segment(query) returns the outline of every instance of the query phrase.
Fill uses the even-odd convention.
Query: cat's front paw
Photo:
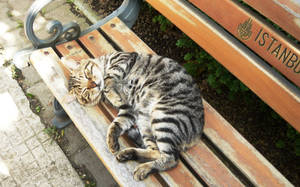
[[[116,159],[120,162],[124,162],[130,160],[135,160],[137,159],[136,154],[136,152],[134,148],[127,148],[121,151],[117,154]]]
[[[140,181],[145,179],[148,175],[154,172],[156,170],[153,167],[153,166],[152,162],[148,162],[148,163],[141,164],[138,166],[136,168],[134,172],[134,178],[136,181]]]
[[[113,125],[109,127],[107,135],[107,139],[106,139],[109,151],[113,154],[117,154],[118,150],[119,152],[120,146],[118,140],[119,134],[120,136],[120,131],[121,131],[120,127],[116,126],[117,125]]]

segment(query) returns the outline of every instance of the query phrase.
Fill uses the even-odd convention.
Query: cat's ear
[[[61,60],[62,64],[70,71],[68,72],[73,72],[75,70],[79,69],[80,65],[80,62],[76,61],[73,59],[66,57],[62,57]]]

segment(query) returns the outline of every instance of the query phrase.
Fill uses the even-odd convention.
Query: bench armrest
[[[81,32],[80,26],[76,22],[71,22],[65,25],[62,25],[61,21],[55,20],[50,21],[47,25],[47,29],[50,36],[46,39],[41,39],[37,37],[33,29],[33,25],[36,17],[39,12],[47,5],[54,0],[36,0],[32,5],[28,11],[26,18],[25,25],[25,33],[27,37],[32,43],[35,48],[42,48],[47,47],[54,46],[58,44],[73,40],[94,30],[98,28],[102,25],[106,23],[115,17],[119,17],[128,27],[131,27],[135,22],[138,16],[139,11],[140,7],[140,0],[124,0],[120,7],[106,17],[100,20],[91,26],[87,29]]]

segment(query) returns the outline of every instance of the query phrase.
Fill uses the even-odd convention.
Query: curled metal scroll
[[[32,42],[34,47],[37,48],[41,48],[50,46],[54,46],[57,42],[61,40],[68,41],[76,38],[80,36],[80,27],[77,23],[73,22],[71,22],[63,26],[60,21],[54,20],[52,21],[47,24],[47,27],[48,33],[52,35],[48,38],[43,40],[38,38],[35,34],[33,28],[33,24],[35,19],[37,15],[42,9],[44,7],[48,4],[54,0],[36,0],[32,5],[29,10],[26,19],[25,28],[25,32],[28,39]]]
[[[137,19],[139,14],[141,0],[124,0],[121,5],[120,7],[104,18],[98,21],[98,22],[91,26],[87,29],[82,32],[81,35],[84,35],[98,28],[106,23],[115,17],[117,17],[121,20],[130,28],[131,28]]]
[[[54,20],[48,23],[47,28],[48,32],[52,35],[48,38],[43,40],[38,38],[35,34],[33,28],[33,24],[36,17],[39,12],[48,4],[55,0],[36,0],[32,5],[29,10],[26,18],[25,29],[25,33],[27,37],[32,43],[35,48],[41,48],[46,47],[53,46],[57,44],[76,39],[77,38],[98,28],[113,18],[118,16],[127,26],[131,27],[137,19],[140,7],[139,2],[141,0],[124,0],[120,7],[109,15],[88,28],[86,31],[81,32],[80,27],[77,23],[71,22],[63,26],[60,21]]]

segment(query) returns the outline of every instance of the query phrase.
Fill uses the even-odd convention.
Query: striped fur
[[[134,178],[141,181],[151,173],[157,171],[163,171],[176,166],[179,152],[183,151],[192,146],[194,142],[200,138],[203,129],[204,121],[204,115],[202,101],[199,88],[185,70],[173,60],[165,57],[149,54],[142,54],[121,52],[117,52],[95,59],[91,59],[82,63],[78,69],[72,71],[71,78],[69,82],[70,92],[74,93],[80,103],[87,105],[95,105],[102,99],[104,99],[119,109],[118,115],[109,127],[107,138],[107,143],[110,151],[114,154],[119,161],[136,160],[148,161],[139,165],[134,172]],[[129,148],[119,151],[118,137],[125,132],[130,132],[136,131],[142,139],[142,148]]]

